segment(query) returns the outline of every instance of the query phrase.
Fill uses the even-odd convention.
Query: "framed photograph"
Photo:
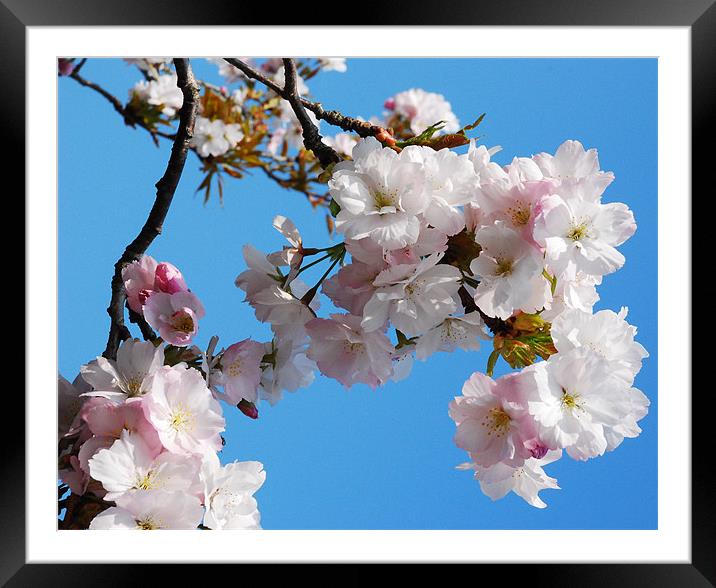
[[[713,106],[712,56],[716,11],[710,1],[569,5],[553,2],[487,8],[456,4],[452,16],[426,6],[402,24],[298,25],[294,22],[256,23],[248,11],[236,20],[223,4],[102,6],[2,0],[3,76],[9,88],[3,116],[14,145],[25,145],[27,239],[26,366],[25,429],[5,461],[5,486],[6,537],[0,578],[9,585],[86,585],[135,577],[132,564],[183,563],[182,580],[212,573],[199,564],[232,563],[259,580],[267,564],[350,564],[353,581],[372,576],[371,563],[478,564],[550,585],[715,585],[716,571],[707,537],[714,533],[713,500],[701,474],[709,447],[705,411],[692,410],[692,358],[704,353],[691,342],[691,206],[708,150],[696,146]],[[142,577],[166,570],[168,566],[142,566]]]

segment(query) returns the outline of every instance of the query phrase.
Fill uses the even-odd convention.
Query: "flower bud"
[[[250,418],[257,419],[259,415],[258,410],[254,403],[243,399],[237,404],[237,408],[244,414]]]
[[[177,292],[187,291],[188,289],[181,273],[175,266],[168,262],[164,262],[157,265],[155,272],[155,285],[156,289],[169,294],[173,294]]]

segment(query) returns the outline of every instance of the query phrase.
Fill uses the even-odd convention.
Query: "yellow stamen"
[[[488,436],[495,434],[497,438],[504,436],[509,431],[511,420],[510,416],[500,408],[496,407],[491,409],[488,414],[483,420],[481,424],[487,428],[488,428]]]

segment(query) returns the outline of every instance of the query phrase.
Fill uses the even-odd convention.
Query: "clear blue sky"
[[[483,144],[505,148],[495,159],[504,165],[514,156],[554,150],[567,138],[598,148],[602,169],[614,171],[617,180],[606,190],[604,201],[623,201],[634,210],[639,229],[621,249],[627,260],[623,270],[605,278],[596,309],[629,307],[629,321],[639,327],[638,339],[651,353],[635,383],[653,402],[639,438],[626,440],[616,451],[585,463],[566,458],[546,468],[563,489],[542,491],[548,509],[535,509],[513,494],[495,503],[483,495],[470,473],[454,469],[467,456],[451,442],[455,429],[446,408],[471,372],[485,369],[489,346],[476,353],[436,354],[425,363],[416,362],[411,378],[373,391],[361,385],[347,391],[338,383],[319,375],[311,387],[288,395],[275,407],[260,403],[260,418],[253,422],[226,404],[227,432],[222,461],[260,460],[267,470],[267,482],[257,495],[265,529],[655,529],[657,522],[657,64],[656,59],[348,59],[348,73],[326,72],[308,82],[313,96],[327,107],[367,118],[382,113],[385,97],[414,86],[445,94],[463,125],[487,112],[479,131]],[[104,350],[108,326],[107,308],[113,264],[143,223],[154,198],[154,184],[163,173],[170,147],[167,141],[157,150],[144,131],[129,129],[103,98],[67,79],[59,79],[59,371],[71,381],[80,366]],[[195,190],[201,180],[197,157],[190,155],[163,232],[147,253],[177,265],[207,308],[197,342],[202,348],[214,333],[225,346],[247,337],[268,340],[269,328],[257,322],[232,281],[244,268],[240,247],[249,241],[264,251],[278,250],[283,240],[271,227],[272,218],[279,212],[295,220],[310,247],[329,244],[322,212],[314,213],[302,196],[278,188],[260,174],[240,181],[227,178],[223,208],[216,198],[205,206]],[[90,59],[82,73],[124,99],[140,73],[120,60]],[[220,83],[214,65],[193,59],[197,76]],[[324,123],[323,134],[334,134]]]

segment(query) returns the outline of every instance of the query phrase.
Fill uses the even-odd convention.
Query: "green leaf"
[[[337,217],[337,216],[341,209],[340,205],[333,199],[330,200],[329,207],[328,207],[331,214],[334,218]]]
[[[410,138],[404,141],[395,142],[397,147],[402,148],[412,145],[420,145],[430,141],[435,133],[443,128],[446,121],[439,121],[429,127],[418,135]]]
[[[473,123],[464,127],[458,131],[458,134],[462,134],[465,135],[467,131],[472,130],[478,126],[482,121],[486,115],[486,113],[483,113],[483,114],[479,116],[477,120]]]
[[[494,349],[490,355],[488,359],[486,374],[487,376],[492,377],[496,363],[500,355],[500,350]]]

